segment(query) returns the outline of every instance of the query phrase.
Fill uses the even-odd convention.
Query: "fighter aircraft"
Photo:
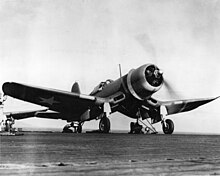
[[[32,86],[24,84],[12,82],[7,82],[3,84],[2,89],[4,94],[18,99],[46,107],[51,111],[32,112],[24,117],[25,119],[29,115],[43,118],[62,119],[67,121],[69,123],[63,128],[63,132],[72,132],[71,127],[75,128],[76,132],[81,133],[84,122],[96,119],[100,119],[99,126],[99,131],[105,133],[109,133],[110,129],[110,122],[109,117],[111,113],[119,112],[129,117],[137,120],[136,124],[132,121],[130,126],[131,130],[130,133],[139,133],[140,122],[144,123],[154,134],[156,131],[152,125],[161,121],[163,132],[166,134],[172,134],[174,130],[174,124],[172,120],[166,118],[166,116],[173,114],[189,111],[214,100],[219,97],[211,98],[185,100],[159,101],[151,96],[160,89],[164,83],[163,72],[155,64],[146,64],[134,69],[130,70],[129,73],[113,81],[109,79],[95,87],[93,91],[88,95],[82,94],[80,91],[79,85],[76,81],[72,87],[71,92]],[[15,115],[10,116],[15,119],[20,119],[19,114]],[[142,121],[145,121],[149,123],[148,125]]]

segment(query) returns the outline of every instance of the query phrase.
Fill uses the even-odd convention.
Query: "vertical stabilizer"
[[[71,92],[78,93],[80,94],[80,90],[78,82],[75,82],[72,87]]]

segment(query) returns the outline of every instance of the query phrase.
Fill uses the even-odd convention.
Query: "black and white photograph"
[[[220,0],[214,0],[74,0],[0,0],[0,175],[6,176],[21,175],[42,175],[46,176],[57,175],[127,175],[220,175],[220,23]]]

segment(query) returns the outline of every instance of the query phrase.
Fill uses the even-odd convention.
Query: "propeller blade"
[[[154,63],[157,64],[156,49],[151,40],[148,34],[146,33],[142,33],[144,34],[140,34],[136,36],[136,40],[147,54],[150,55],[151,58]]]
[[[169,95],[172,99],[180,99],[181,96],[176,92],[178,91],[175,91],[173,86],[166,80],[164,78],[164,86],[166,89]]]

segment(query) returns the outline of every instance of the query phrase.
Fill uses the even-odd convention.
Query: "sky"
[[[143,1],[135,0],[40,0],[33,1],[27,0],[0,0],[0,7],[0,85],[7,81],[14,81],[39,86],[64,90],[70,90],[72,85],[75,81],[79,82],[82,93],[87,94],[100,82],[109,79],[117,79],[119,75],[118,64],[122,65],[122,73],[127,74],[130,69],[135,68],[147,63],[153,63],[163,70],[165,79],[171,84],[177,95],[171,97],[164,87],[153,96],[160,100],[183,99],[214,97],[220,95],[220,59],[220,2],[216,0],[193,0],[189,1],[181,0],[147,0]],[[220,100],[216,100],[193,111],[169,116],[175,122],[175,132],[191,132],[220,133],[220,114],[218,110],[220,106]],[[15,122],[19,126],[64,128],[66,121],[31,118]],[[27,110],[39,107],[10,98],[5,102],[5,111]],[[129,124],[132,120],[116,112],[111,118],[112,129],[122,129],[129,130]],[[98,128],[98,121],[85,123],[85,128]],[[161,125],[157,124],[156,128],[161,131]]]

